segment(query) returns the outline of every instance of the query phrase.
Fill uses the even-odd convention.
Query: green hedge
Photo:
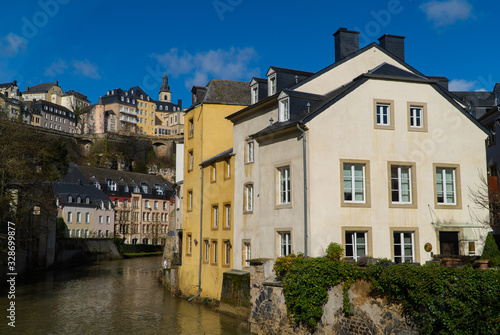
[[[444,268],[437,266],[420,266],[400,264],[387,267],[376,265],[364,268],[359,266],[325,258],[306,258],[296,257],[283,279],[284,293],[288,312],[295,324],[305,326],[314,331],[323,313],[323,305],[328,301],[328,290],[334,286],[344,282],[344,314],[351,314],[349,300],[347,292],[352,282],[362,279],[371,282],[373,289],[390,301],[401,304],[404,312],[419,328],[422,334],[489,334],[500,333],[500,272],[496,270],[476,270],[469,266],[462,269]]]

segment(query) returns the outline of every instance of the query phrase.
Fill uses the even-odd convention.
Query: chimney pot
[[[403,36],[399,36],[386,34],[384,35],[378,39],[379,41],[379,45],[390,53],[404,61],[405,59],[404,45],[404,41],[405,37]]]
[[[339,28],[336,33],[332,34],[335,38],[335,63],[350,55],[358,51],[359,49],[359,36],[360,32],[347,30],[347,28]]]

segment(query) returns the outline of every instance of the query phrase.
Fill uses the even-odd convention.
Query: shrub
[[[344,250],[340,244],[332,242],[332,243],[329,244],[326,250],[326,257],[332,260],[337,261],[343,256],[344,252]]]
[[[492,267],[496,267],[500,266],[500,252],[495,240],[492,234],[488,233],[485,243],[484,249],[482,254],[481,259],[488,259],[490,262],[490,266]]]
[[[275,262],[273,267],[273,271],[275,272],[277,276],[283,276],[290,270],[297,259],[298,258],[303,258],[303,254],[298,254],[297,256],[294,254],[289,254],[289,255],[282,257],[278,258]]]

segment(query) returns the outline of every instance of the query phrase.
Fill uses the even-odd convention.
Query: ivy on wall
[[[325,257],[313,258],[296,257],[291,255],[284,262],[277,260],[277,272],[281,273],[287,310],[293,323],[306,326],[309,330],[314,331],[323,314],[323,305],[328,301],[328,289],[344,282],[344,314],[349,315],[351,311],[347,293],[351,283],[357,280],[364,279],[371,283],[373,290],[390,301],[401,305],[405,314],[419,327],[419,331],[424,334],[491,334],[500,333],[500,272],[496,270],[477,270],[468,265],[462,269],[442,268],[436,265],[428,266],[419,266],[403,264],[384,267],[377,265],[363,267]]]

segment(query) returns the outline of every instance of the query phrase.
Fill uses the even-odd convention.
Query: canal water
[[[183,299],[172,297],[161,285],[156,278],[161,261],[160,257],[148,257],[105,262],[89,266],[50,271],[39,278],[34,278],[28,283],[17,283],[15,296],[16,312],[15,328],[8,327],[7,310],[9,303],[7,293],[3,292],[0,301],[2,320],[0,326],[0,334],[56,334],[63,335],[96,334],[156,334],[250,334],[246,328],[241,326],[241,320],[220,314],[205,306],[190,303]]]

